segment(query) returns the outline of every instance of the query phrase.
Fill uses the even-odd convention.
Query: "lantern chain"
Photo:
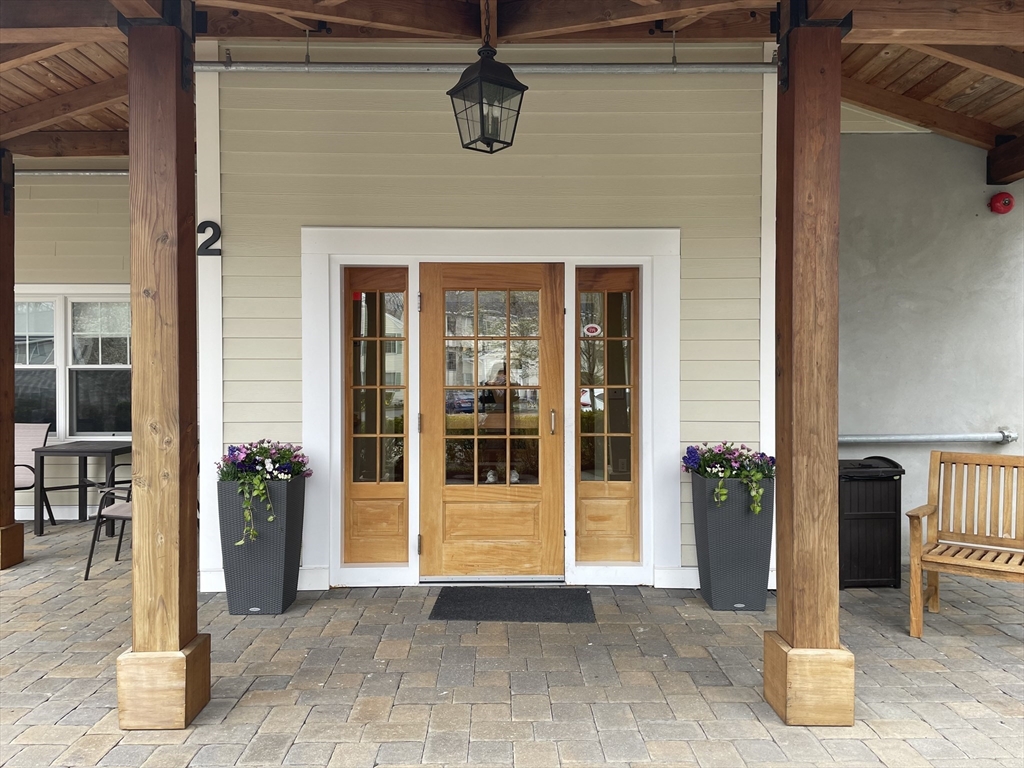
[[[485,0],[484,13],[484,38],[483,43],[485,47],[490,47],[490,5],[489,0]]]

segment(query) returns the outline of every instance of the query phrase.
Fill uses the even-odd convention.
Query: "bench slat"
[[[992,560],[983,559],[985,555],[990,554],[990,550],[966,547],[952,548],[952,551],[940,547],[926,552],[922,555],[922,563],[945,565],[956,565],[969,571],[973,569],[979,573],[987,571],[1005,571],[1010,572],[1020,570],[1023,578],[1024,553],[1008,551],[997,552]]]

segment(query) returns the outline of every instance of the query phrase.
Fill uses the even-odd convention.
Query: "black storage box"
[[[901,465],[885,457],[874,456],[859,460],[839,460],[839,532],[840,588],[881,586],[899,588],[901,584],[901,480],[905,472]]]

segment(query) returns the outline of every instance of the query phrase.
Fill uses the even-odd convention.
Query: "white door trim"
[[[575,267],[640,265],[642,273],[641,476],[642,562],[638,565],[574,563],[575,489],[569,478],[575,477],[575,386],[566,386],[563,409],[566,440],[566,583],[654,584],[655,570],[680,567],[679,430],[661,426],[679,423],[679,378],[680,234],[678,229],[521,229],[513,230],[302,227],[302,342],[303,444],[312,461],[315,475],[307,481],[302,570],[310,571],[306,589],[334,586],[411,585],[420,583],[415,543],[419,532],[419,441],[409,438],[406,467],[409,484],[409,564],[342,566],[342,452],[341,279],[344,266],[406,266],[409,270],[408,344],[410,373],[419,370],[419,315],[413,308],[418,290],[420,264],[424,262],[524,261],[564,263],[566,271],[566,307],[575,307]],[[419,376],[410,375],[406,397],[409,416],[420,411]],[[566,317],[566,344],[575,344],[573,319]],[[567,382],[574,381],[574,359],[566,354]]]

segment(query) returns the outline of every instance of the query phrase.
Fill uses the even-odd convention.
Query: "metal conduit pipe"
[[[384,74],[461,74],[471,62],[455,63],[377,63],[355,62],[272,62],[198,61],[194,63],[194,72],[240,72]],[[733,63],[517,63],[513,65],[517,74],[760,74],[773,74],[777,72],[777,64],[753,62]]]
[[[871,435],[839,435],[839,444],[917,443],[938,443],[955,442],[1007,444],[1018,441],[1018,433],[1008,427],[999,427],[996,432],[988,433],[942,434],[905,434]]]
[[[114,177],[121,176],[128,177],[128,171],[115,169],[105,170],[49,169],[33,169],[23,170],[15,168],[15,172],[17,176],[112,176]]]

